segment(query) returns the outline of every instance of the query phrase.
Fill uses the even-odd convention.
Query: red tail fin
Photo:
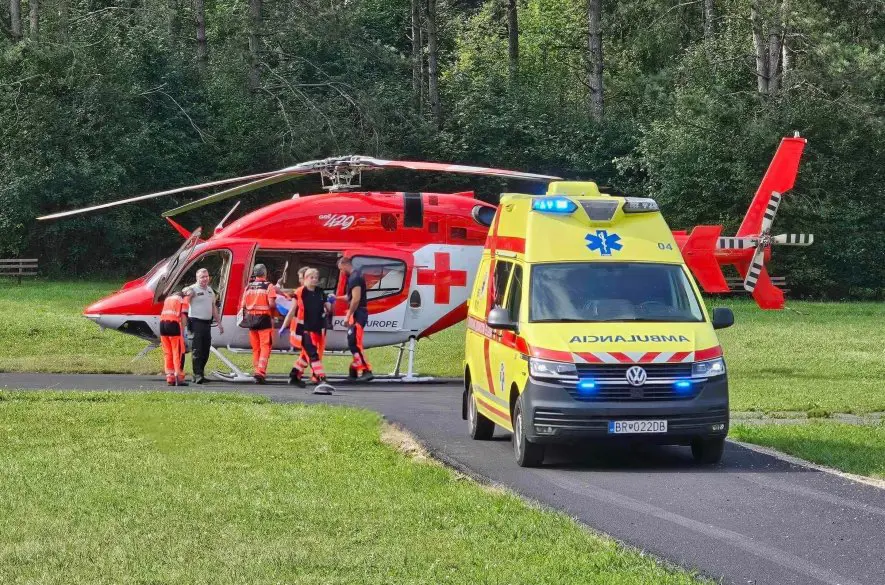
[[[722,226],[697,226],[692,231],[682,249],[682,253],[687,265],[704,290],[712,293],[729,292],[729,288],[714,253]]]
[[[783,138],[755,195],[738,231],[736,236],[754,235],[759,234],[764,213],[769,202],[772,192],[784,193],[793,188],[798,171],[799,162],[806,143],[806,138]]]

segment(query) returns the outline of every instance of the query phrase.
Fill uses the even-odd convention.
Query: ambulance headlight
[[[726,375],[726,368],[724,360],[720,357],[715,359],[705,361],[695,362],[692,367],[692,377],[697,378],[708,378]]]
[[[549,196],[535,199],[532,203],[532,210],[550,213],[569,214],[573,213],[577,208],[576,204],[568,198],[555,196]]]
[[[658,203],[654,200],[649,198],[644,198],[626,197],[625,202],[622,208],[624,213],[632,213],[655,212],[659,211]]]
[[[577,371],[576,367],[573,363],[569,363],[546,360],[535,358],[529,358],[529,364],[530,374],[532,378],[545,379],[564,380],[568,379],[577,380]]]

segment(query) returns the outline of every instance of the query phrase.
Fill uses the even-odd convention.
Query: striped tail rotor
[[[744,279],[743,285],[745,290],[751,293],[755,290],[757,283],[764,268],[764,258],[765,246],[760,243],[754,254],[748,270]]]
[[[814,238],[813,234],[781,234],[772,237],[771,239],[772,243],[781,245],[800,246],[809,246],[813,244]]]
[[[717,245],[717,249],[734,249],[739,250],[755,248],[758,244],[759,238],[753,237],[719,237]]]

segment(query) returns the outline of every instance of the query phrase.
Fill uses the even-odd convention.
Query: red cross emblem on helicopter
[[[446,252],[434,252],[434,268],[418,269],[417,280],[418,285],[432,285],[434,289],[434,303],[439,304],[450,304],[451,287],[458,286],[467,287],[467,270],[452,270],[450,263],[450,254]]]

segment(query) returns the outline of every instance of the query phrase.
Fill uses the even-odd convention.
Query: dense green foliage
[[[796,190],[785,200],[773,230],[816,233],[817,241],[811,249],[777,249],[772,272],[788,275],[794,294],[881,299],[885,277],[885,216],[882,212],[885,140],[885,4],[863,0],[790,0],[785,38],[789,60],[779,92],[759,93],[757,86],[749,0],[714,0],[713,35],[705,39],[703,3],[672,0],[605,0],[602,12],[606,116],[597,122],[588,112],[587,0],[520,0],[519,64],[514,74],[509,66],[506,16],[502,2],[438,0],[441,118],[433,121],[428,103],[413,94],[410,6],[405,0],[316,3],[309,0],[267,0],[263,5],[256,53],[248,50],[250,1],[213,0],[206,3],[207,63],[197,58],[193,5],[176,0],[116,1],[59,0],[58,5],[41,5],[40,35],[0,41],[0,256],[38,255],[53,272],[136,274],[178,243],[157,213],[189,198],[170,198],[46,224],[34,222],[35,215],[214,178],[267,170],[307,159],[351,152],[501,166],[594,179],[627,192],[657,197],[674,228],[712,221],[736,228],[781,136],[797,131],[809,139]],[[368,178],[367,187],[444,189],[474,187],[483,198],[526,186],[446,176],[386,175]],[[287,191],[316,192],[316,179],[305,179],[245,199],[253,208]],[[222,205],[183,216],[185,225],[212,225],[228,208]],[[0,22],[7,28],[9,4],[0,8]]]

